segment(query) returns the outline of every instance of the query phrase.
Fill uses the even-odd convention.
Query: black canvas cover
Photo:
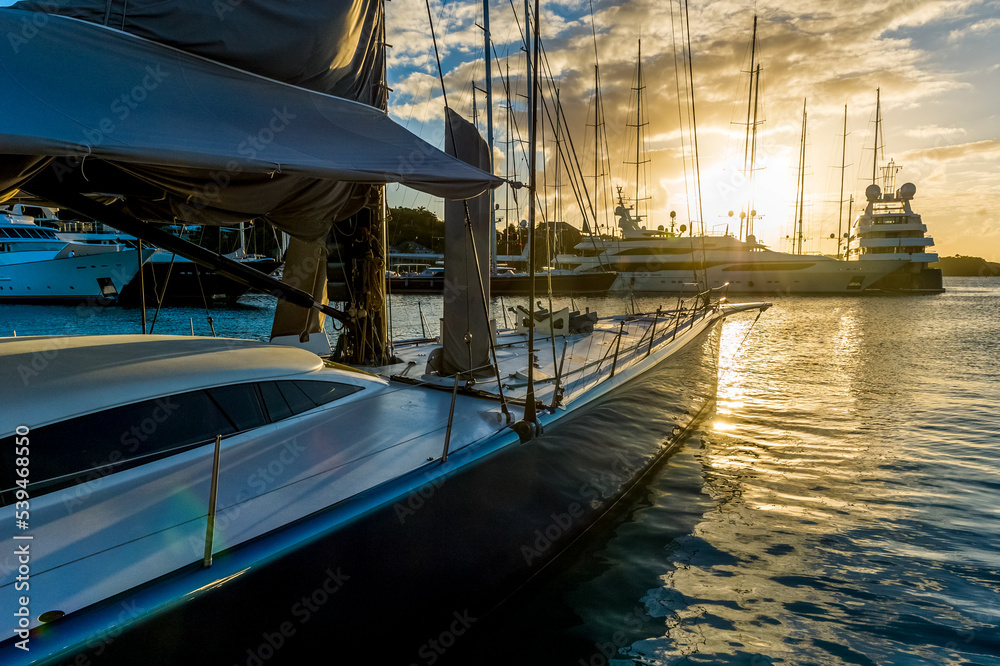
[[[0,200],[31,189],[32,178],[44,177],[76,192],[123,197],[130,211],[141,219],[220,224],[261,216],[307,243],[325,238],[333,221],[347,217],[365,203],[369,185],[395,181],[441,197],[465,199],[499,184],[500,180],[441,152],[392,121],[379,107],[384,103],[381,51],[382,0],[327,2],[233,0],[130,2],[59,2],[19,3],[14,9],[0,9],[0,33],[6,36],[0,67],[0,84],[6,109],[0,116]]]

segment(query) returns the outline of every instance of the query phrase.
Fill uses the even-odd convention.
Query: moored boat
[[[927,228],[920,215],[913,212],[910,204],[916,192],[915,184],[905,183],[897,190],[882,191],[879,185],[871,183],[866,190],[867,205],[864,211],[855,221],[852,239],[853,251],[857,258],[856,264],[866,265],[872,262],[893,261],[898,267],[871,286],[872,291],[895,293],[940,293],[944,291],[941,269],[927,266],[938,261],[938,255],[928,250],[933,244],[933,239],[925,235]],[[892,163],[886,168],[895,174]]]
[[[619,276],[612,286],[613,292],[689,294],[706,284],[710,288],[728,287],[729,293],[758,294],[857,294],[871,287],[879,280],[899,268],[901,264],[889,258],[864,262],[845,261],[818,254],[795,254],[775,251],[758,242],[752,234],[743,241],[732,235],[686,235],[668,230],[647,230],[638,226],[622,200],[616,210],[622,237],[583,242],[575,248],[576,254],[559,255],[559,265],[574,270],[594,270],[605,266]]]
[[[49,15],[47,28],[13,54],[0,72],[42,91],[51,88],[74,115],[52,114],[43,141],[23,116],[5,117],[0,163],[32,166],[11,184],[258,286],[294,307],[283,327],[276,312],[272,340],[295,338],[287,347],[254,341],[158,336],[39,337],[0,340],[0,370],[21,380],[0,385],[0,437],[6,441],[0,530],[23,549],[0,575],[0,605],[14,607],[15,629],[0,645],[4,661],[257,663],[280,657],[294,664],[324,645],[340,656],[389,652],[374,624],[389,603],[407,624],[392,635],[420,634],[443,618],[454,637],[554,559],[621,500],[711,407],[717,373],[719,326],[727,316],[766,309],[767,303],[732,305],[706,291],[668,310],[598,319],[594,313],[524,311],[515,330],[494,333],[484,281],[489,201],[484,192],[500,180],[483,169],[485,151],[475,128],[448,107],[447,155],[406,132],[379,109],[248,72],[101,25]],[[349,219],[364,201],[375,214],[385,203],[371,183],[403,182],[445,199],[447,266],[463,297],[446,299],[440,339],[389,344],[377,321],[385,255],[369,251],[379,221]],[[288,228],[293,238],[281,284],[148,224],[138,211],[162,219],[175,210],[220,224],[251,209]],[[66,93],[81,83],[73,70],[45,66],[61,44],[82,54],[66,63],[140,78],[154,62],[157,94],[115,128],[114,140],[89,147],[86,172],[56,179],[51,163],[79,154],[79,127],[102,127],[112,78],[89,76],[84,100]],[[328,262],[322,242],[331,229],[334,208],[353,249],[345,267],[373,258],[364,290],[347,290],[354,303],[340,312],[323,300]],[[379,2],[366,15],[343,19],[339,7],[314,5],[331,28],[371,49],[381,31]],[[341,322],[335,362],[295,346],[323,336],[321,313]],[[225,28],[273,37],[258,14],[240,11]],[[270,140],[251,156],[238,148],[247,128],[259,128],[262,116]],[[122,172],[141,174],[122,198],[104,204],[107,186],[121,186]],[[21,26],[23,11],[0,9],[0,28]],[[638,423],[626,438],[619,429],[630,410]],[[228,191],[217,183],[219,172],[240,183]],[[366,77],[359,89],[382,91]],[[173,23],[152,24],[169,33]]]
[[[6,377],[48,353],[48,367],[5,385],[2,431],[5,479],[0,522],[13,530],[18,501],[30,502],[30,520],[7,536],[30,549],[30,592],[24,631],[0,645],[5,655],[17,655],[16,642],[30,637],[31,655],[93,656],[87,645],[97,628],[132,635],[100,650],[126,660],[140,638],[192,619],[181,603],[233,613],[235,602],[259,594],[243,575],[282,567],[279,563],[325,552],[324,567],[355,578],[364,595],[390,592],[389,583],[432,592],[427,607],[442,613],[450,602],[478,617],[564,548],[612,505],[712,405],[719,324],[728,314],[761,307],[701,303],[689,309],[599,320],[558,311],[536,319],[536,345],[552,336],[561,358],[539,361],[533,395],[525,374],[529,360],[526,323],[498,337],[496,380],[460,381],[432,368],[436,342],[418,341],[396,346],[399,363],[363,372],[328,363],[304,350],[250,341],[161,336],[13,337],[0,341],[0,365]],[[247,633],[218,631],[202,621],[206,634],[195,631],[182,644],[156,645],[175,657],[194,649],[224,661],[239,658]],[[635,411],[639,395],[656,395],[659,415],[626,441],[613,436],[607,413]],[[358,620],[363,611],[346,603],[354,592],[337,597],[326,620]],[[16,566],[0,582],[3,604],[19,609]],[[296,597],[277,597],[271,604],[286,610]],[[524,421],[527,409],[537,409],[537,425]],[[45,400],[58,385],[60,400]],[[123,622],[121,608],[133,609]]]
[[[138,250],[112,246],[95,246],[60,239],[53,230],[36,225],[32,217],[8,211],[0,211],[0,302],[15,303],[69,303],[90,302],[106,304],[117,302],[128,283],[138,272],[141,261]],[[145,260],[152,251],[144,253]]]

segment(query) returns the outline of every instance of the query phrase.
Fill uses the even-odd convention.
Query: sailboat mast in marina
[[[756,215],[754,182],[756,173],[756,160],[758,127],[761,122],[758,118],[759,106],[759,88],[761,72],[761,65],[756,62],[757,48],[757,15],[753,19],[750,53],[749,85],[745,135],[743,181],[747,184],[750,196],[746,209],[740,213],[740,228],[737,237],[742,240],[754,236],[753,222]]]
[[[317,335],[307,314],[324,313],[341,321],[340,362],[300,346],[250,340],[164,335],[95,335],[0,338],[0,374],[9,376],[53,348],[44,372],[24,383],[0,382],[0,455],[5,469],[15,469],[15,440],[31,432],[31,478],[0,486],[0,539],[31,538],[31,600],[19,599],[16,568],[0,569],[0,607],[25,609],[18,627],[0,640],[0,661],[7,666],[37,662],[82,663],[92,657],[97,636],[102,659],[125,663],[245,663],[248,648],[288,623],[289,610],[323,590],[324,604],[281,647],[281,660],[304,664],[331,645],[345,661],[370,660],[372,643],[385,663],[404,663],[462,608],[469,617],[487,618],[546,565],[564,555],[615,506],[630,499],[641,478],[713,410],[723,320],[740,313],[760,314],[769,303],[730,304],[717,290],[692,293],[671,309],[605,315],[563,307],[538,308],[534,285],[513,329],[493,331],[489,307],[490,190],[505,183],[490,172],[490,149],[474,125],[446,105],[445,152],[405,130],[382,111],[382,2],[287,4],[282,25],[267,21],[274,9],[248,0],[224,22],[207,20],[215,10],[202,2],[177,0],[189,17],[222,32],[215,39],[193,38],[172,20],[111,3],[108,23],[86,20],[100,14],[48,15],[46,29],[5,59],[0,78],[5,89],[28,85],[22,106],[0,118],[0,196],[45,198],[217,267],[301,309],[290,317],[300,342]],[[363,208],[385,205],[378,188],[390,182],[412,187],[445,200],[449,290],[440,338],[386,341],[361,295],[342,310],[326,303],[323,271],[304,271],[299,287],[256,276],[156,233],[155,220],[182,213],[203,221],[260,218],[290,234],[291,268],[325,263],[324,241],[371,250],[346,223]],[[99,132],[118,80],[143,79],[151,65],[162,77],[155,94],[115,129],[115,140],[84,147],[79,128]],[[541,90],[539,0],[535,1],[526,45],[531,65],[529,215],[533,234],[537,203],[536,150]],[[237,150],[247,131],[267,126],[271,140],[252,157]],[[0,30],[12,32],[34,17],[29,8],[1,8]],[[229,184],[192,207],[190,196],[228,166]],[[598,470],[624,470],[581,503],[577,497]],[[144,438],[123,446],[122,432],[151,420],[163,416]],[[393,627],[393,642],[383,645],[384,603],[405,620]],[[17,502],[31,502],[30,527],[15,533]],[[621,433],[621,421],[642,420],[641,432]],[[302,58],[309,58],[318,80],[303,77]],[[293,57],[275,64],[269,54],[283,48]],[[88,149],[85,175],[74,159]],[[358,231],[381,236],[377,221]]]
[[[795,226],[796,254],[801,255],[803,252],[803,220],[804,216],[805,180],[806,127],[807,123],[806,100],[803,103],[801,136],[800,142],[799,165],[797,175],[797,190],[795,206]]]

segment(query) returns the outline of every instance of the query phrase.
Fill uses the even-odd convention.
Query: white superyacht
[[[864,261],[845,261],[822,255],[784,253],[769,249],[750,234],[745,241],[731,235],[684,235],[683,228],[650,230],[641,227],[620,197],[616,212],[622,237],[578,244],[573,255],[560,255],[558,259],[561,267],[584,271],[604,267],[619,274],[611,290],[638,293],[693,293],[697,288],[691,284],[707,278],[707,288],[717,288],[728,284],[729,293],[786,294],[853,294],[872,288],[881,280],[901,267],[900,259],[894,256],[882,258],[872,256]]]

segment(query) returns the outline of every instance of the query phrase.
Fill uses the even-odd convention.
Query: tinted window
[[[334,400],[342,398],[355,392],[361,390],[362,387],[353,385],[333,382],[313,381],[295,381],[294,384],[300,389],[317,405],[325,404]]]
[[[211,442],[218,435],[225,436],[284,419],[359,391],[362,387],[334,382],[314,381],[280,381],[226,386],[134,403],[31,430],[28,437],[31,449],[29,493],[34,496],[98,478]],[[0,439],[0,506],[14,502],[15,481],[15,436]]]
[[[264,402],[270,421],[273,422],[292,416],[292,412],[281,393],[278,389],[275,382],[264,382],[259,385]]]
[[[276,383],[291,410],[293,414],[297,414],[313,408],[317,406],[315,402],[308,397],[304,392],[295,385],[296,382],[286,381]]]
[[[267,421],[259,401],[255,385],[251,384],[242,384],[209,389],[208,393],[229,419],[237,431],[243,431],[264,425]]]
[[[28,489],[32,496],[105,476],[153,459],[164,457],[214,440],[217,435],[234,433],[236,429],[204,390],[184,394],[122,406],[33,430],[29,434],[31,449],[30,485]],[[0,455],[6,471],[14,468],[14,437],[9,437],[0,442]],[[8,471],[3,480],[3,504],[10,504],[14,479]]]
[[[333,382],[313,381],[279,381],[260,383],[260,389],[269,415],[272,422],[300,413],[354,393],[363,387]]]

